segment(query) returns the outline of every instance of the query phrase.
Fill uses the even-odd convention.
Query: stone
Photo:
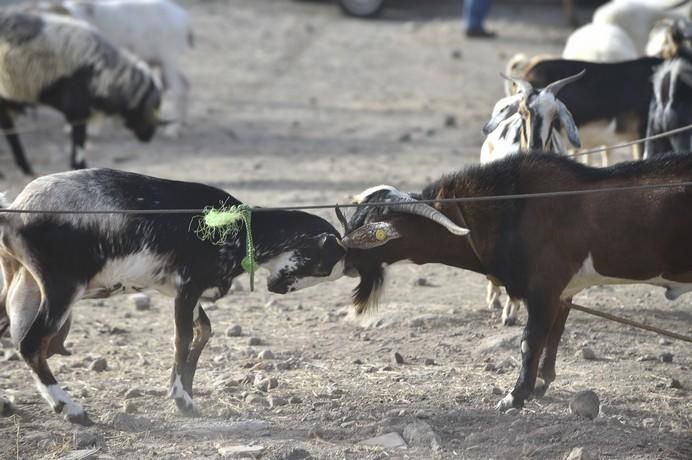
[[[274,354],[273,353],[270,349],[266,349],[264,350],[258,354],[258,359],[265,360],[271,360],[275,358]]]
[[[248,395],[245,399],[246,404],[254,405],[258,405],[265,406],[269,403],[268,402],[266,398],[258,394],[252,394]]]
[[[655,361],[657,360],[656,356],[649,354],[641,356],[636,360],[640,362],[651,361]]]
[[[280,460],[310,460],[314,458],[311,453],[301,448],[297,448],[292,450],[288,453],[280,457]]]
[[[359,365],[363,364],[363,361],[360,359],[355,359],[352,363],[352,364]]]
[[[143,395],[142,391],[136,388],[132,388],[128,390],[127,390],[124,395],[124,399],[130,399],[139,397],[143,396]]]
[[[417,420],[412,423],[406,425],[403,431],[403,437],[409,446],[430,448],[431,450],[436,450],[440,449],[440,439],[431,426],[426,422],[421,420]]]
[[[238,280],[234,279],[229,290],[231,291],[229,292],[240,292],[244,291],[244,287],[242,283]],[[260,163],[260,167],[261,169],[261,165]]]
[[[101,440],[99,432],[95,429],[79,429],[73,432],[73,444],[74,448],[78,449],[91,448],[89,447],[99,446]]]
[[[577,447],[579,448],[574,448],[567,454],[563,458],[563,460],[596,460],[596,457],[591,454],[582,447]]]
[[[651,428],[655,426],[656,424],[656,419],[652,418],[645,418],[642,422],[642,426],[645,428]]]
[[[218,448],[219,455],[223,458],[257,458],[265,451],[265,447],[261,446],[239,445],[232,445],[228,446],[223,446]]]
[[[660,338],[658,342],[661,345],[670,345],[672,342],[669,340],[665,338]]]
[[[414,280],[414,286],[421,287],[434,287],[434,285],[427,280],[427,279],[423,277],[419,277]]]
[[[594,391],[586,390],[577,393],[572,399],[569,404],[570,413],[582,417],[588,418],[592,420],[598,416],[600,409],[600,401],[598,396]]]
[[[107,362],[104,358],[98,358],[91,362],[89,366],[89,370],[97,372],[101,372],[105,371],[108,367]]]
[[[12,414],[14,410],[12,403],[8,400],[4,398],[0,397],[0,416],[5,417],[6,417]]]
[[[241,416],[242,415],[239,411],[234,409],[230,407],[225,407],[221,409],[220,409],[218,413],[218,416],[225,419],[237,418]]]
[[[289,398],[288,401],[290,404],[300,404],[302,403],[302,399],[300,397],[296,396],[293,396]]]
[[[680,381],[674,378],[670,378],[672,379],[669,382],[669,387],[671,388],[678,389],[682,389],[683,387]]]
[[[669,363],[673,362],[673,354],[669,352],[664,352],[659,355],[659,359],[660,361],[665,363]]]
[[[395,364],[404,364],[404,360],[403,356],[400,353],[395,351],[395,352],[392,353],[392,362]]]
[[[385,448],[401,448],[406,447],[406,443],[404,439],[396,432],[392,432],[364,440],[357,443],[361,445],[373,446],[377,446]]]
[[[430,358],[425,358],[424,363],[427,366],[431,366],[436,365],[436,363],[434,359]]]
[[[483,369],[485,371],[496,371],[497,369],[496,365],[493,363],[486,363]]]
[[[583,359],[588,360],[596,360],[596,354],[593,349],[592,349],[588,347],[582,347],[579,353]]]
[[[228,337],[238,337],[242,335],[242,328],[239,324],[234,324],[225,329],[225,335]]]
[[[139,405],[137,402],[130,400],[126,401],[125,400],[123,407],[123,411],[127,414],[134,414],[138,412],[139,410]]]
[[[503,390],[500,388],[496,386],[493,386],[491,391],[493,395],[500,395],[504,394]]]
[[[267,397],[267,401],[269,405],[270,408],[273,408],[286,405],[289,402],[284,398],[272,395],[271,395]]]
[[[463,55],[462,51],[457,49],[456,49],[452,51],[451,56],[453,59],[458,60],[462,59]],[[456,126],[456,124],[452,125],[449,125],[445,124],[448,126]]]
[[[399,138],[399,142],[402,143],[407,143],[412,141],[412,137],[411,133],[403,133]]]
[[[264,343],[262,339],[258,337],[254,336],[248,338],[248,345],[251,346],[256,346],[261,345]]]
[[[137,311],[142,311],[149,310],[151,306],[151,301],[150,297],[146,294],[142,293],[131,294],[130,299],[133,303]]]

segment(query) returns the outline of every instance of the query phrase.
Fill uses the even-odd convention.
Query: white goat
[[[517,94],[503,98],[495,104],[490,120],[482,130],[487,136],[481,148],[480,163],[485,164],[516,153],[528,153],[538,151],[566,154],[561,138],[560,127],[564,129],[570,143],[577,147],[581,145],[577,128],[572,116],[566,107],[557,97],[558,92],[566,85],[584,76],[584,71],[574,75],[554,82],[537,92],[527,80],[511,79],[520,88]],[[520,304],[518,300],[508,297],[502,312],[503,325],[513,325],[516,321],[516,317]],[[501,290],[491,279],[487,286],[487,302],[490,309],[499,307]]]
[[[179,60],[186,50],[193,45],[193,36],[187,12],[171,0],[102,0],[98,1],[80,0],[65,0],[60,4],[69,14],[93,25],[114,45],[127,49],[154,67],[161,69],[163,87],[170,92],[172,98],[175,102],[175,123],[166,128],[166,135],[177,136],[187,117],[189,94],[189,81],[179,69]]]
[[[613,62],[634,59],[638,57],[639,53],[633,41],[625,31],[616,25],[601,23],[589,23],[575,30],[568,38],[562,54],[563,59],[580,60],[594,62]]]

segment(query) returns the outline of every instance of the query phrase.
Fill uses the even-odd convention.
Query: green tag
[[[257,271],[257,267],[254,260],[252,260],[249,256],[245,256],[242,260],[241,262],[241,266],[243,270],[249,273],[253,273]]]

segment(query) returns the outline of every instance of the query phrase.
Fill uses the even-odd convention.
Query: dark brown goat
[[[480,273],[506,287],[509,295],[527,301],[528,318],[521,343],[522,367],[514,388],[497,406],[500,410],[522,406],[531,393],[542,395],[555,378],[555,362],[558,346],[569,311],[568,302],[577,292],[592,285],[647,283],[667,288],[666,297],[673,299],[692,288],[692,186],[644,189],[515,200],[438,203],[434,207],[414,202],[418,199],[439,199],[548,192],[692,181],[692,157],[688,155],[670,155],[640,162],[623,163],[607,168],[598,169],[579,164],[559,155],[537,153],[533,155],[514,155],[502,160],[447,176],[431,184],[419,195],[408,195],[388,186],[375,187],[362,193],[359,200],[363,204],[385,201],[400,203],[390,208],[367,206],[358,209],[349,222],[342,220],[347,228],[343,243],[347,248],[345,273],[360,276],[360,283],[354,291],[354,301],[360,313],[377,301],[377,293],[382,283],[385,265],[407,259],[417,264],[440,263]],[[544,381],[536,387],[537,376]]]

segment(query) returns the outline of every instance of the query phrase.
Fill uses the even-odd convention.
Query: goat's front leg
[[[199,296],[183,291],[179,292],[175,299],[175,354],[170,383],[169,392],[169,397],[174,399],[179,410],[184,413],[190,413],[194,410],[194,406],[191,394],[183,387],[183,376],[186,375],[187,362],[193,337],[193,329],[194,311],[198,301]]]
[[[84,169],[87,167],[86,162],[86,155],[85,150],[87,131],[87,124],[86,116],[80,118],[70,119],[69,121],[72,127],[71,129],[72,147],[71,145],[70,167],[73,169]]]
[[[543,355],[541,360],[538,374],[542,381],[542,383],[536,385],[534,389],[534,395],[539,396],[543,396],[556,377],[555,365],[558,347],[563,333],[566,321],[570,312],[569,302],[571,302],[571,298],[560,303],[560,309],[558,314],[549,333],[546,343]]]
[[[194,308],[193,319],[193,327],[194,335],[188,355],[182,376],[182,383],[184,391],[188,393],[191,398],[193,395],[192,386],[199,358],[211,335],[212,330],[210,321],[200,304]]]
[[[7,141],[10,146],[15,162],[19,167],[23,173],[29,176],[34,176],[34,173],[26,158],[25,154],[17,133],[16,133],[13,119],[10,113],[0,107],[0,127],[4,132]]]
[[[527,305],[528,317],[521,342],[522,364],[519,376],[513,390],[498,403],[496,409],[503,411],[512,407],[522,408],[526,399],[532,394],[535,385],[539,361],[548,335],[553,326],[558,313],[559,303],[559,296],[548,295],[546,291],[538,290],[527,297]]]

